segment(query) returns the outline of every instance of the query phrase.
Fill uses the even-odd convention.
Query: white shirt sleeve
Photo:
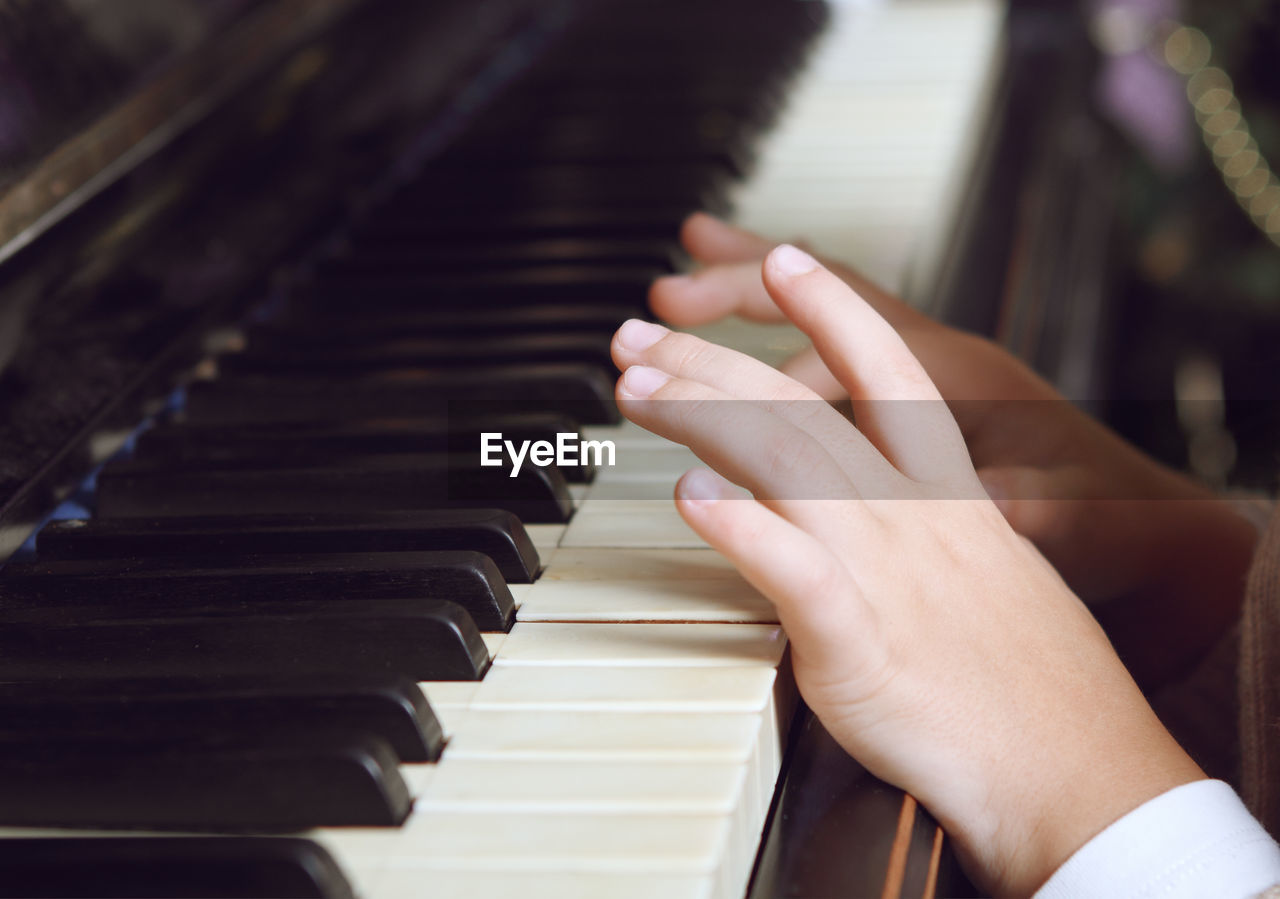
[[[1035,894],[1035,899],[1096,899],[1100,897],[1159,897],[1163,899],[1199,899],[1203,897],[1246,899],[1280,883],[1280,848],[1247,810],[1235,792],[1222,781],[1205,780],[1179,786],[1149,801],[1112,824],[1073,854]]]

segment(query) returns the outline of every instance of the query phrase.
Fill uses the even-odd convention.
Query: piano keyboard
[[[875,282],[927,309],[942,259],[955,228],[964,189],[973,168],[1002,64],[1006,0],[838,0],[830,3],[831,17],[791,92],[776,125],[763,139],[754,171],[732,193],[733,220],[744,227],[780,239],[801,239],[818,253],[846,262]],[[791,327],[731,322],[698,329],[700,336],[737,347],[776,365],[807,342]]]
[[[818,251],[846,261],[886,288],[919,296],[953,227],[961,188],[969,174],[998,68],[1006,2],[1002,0],[897,0],[881,3],[846,2],[832,3],[832,17],[775,128],[763,143],[757,168],[734,197],[737,222],[767,234],[802,237]]]
[[[52,524],[33,564],[4,574],[19,609],[21,592],[55,577],[71,619],[88,604],[94,578],[115,579],[136,605],[108,616],[85,646],[154,639],[158,650],[118,662],[134,678],[172,678],[181,672],[179,646],[229,684],[266,683],[291,660],[320,696],[342,670],[373,681],[385,700],[387,674],[417,680],[431,710],[418,710],[411,748],[316,759],[331,743],[325,726],[306,721],[316,745],[302,747],[292,794],[333,792],[360,798],[363,810],[307,803],[302,828],[282,828],[323,847],[333,862],[285,839],[188,841],[228,870],[245,865],[251,877],[266,878],[254,854],[269,844],[315,875],[296,894],[396,899],[413,896],[741,897],[746,892],[782,763],[795,702],[785,641],[770,605],[678,519],[670,487],[695,460],[687,450],[614,421],[607,336],[625,316],[642,313],[647,280],[672,266],[673,233],[684,213],[715,204],[746,164],[747,139],[771,117],[787,73],[823,14],[818,4],[763,3],[716,50],[723,72],[703,72],[694,62],[726,11],[714,4],[682,12],[688,33],[669,35],[649,6],[618,4],[569,35],[570,53],[587,58],[583,71],[553,55],[459,144],[358,225],[277,316],[249,324],[213,378],[192,383],[183,416],[141,435],[133,459],[110,463],[98,478],[97,519]],[[870,272],[898,284],[944,196],[947,163],[964,123],[907,115],[908,123],[934,129],[927,184],[875,196],[862,192],[888,177],[875,168],[852,189],[869,215],[897,212],[895,223],[796,228],[787,169],[799,158],[825,180],[834,165],[868,147],[887,160],[889,137],[836,122],[823,84],[834,69],[847,92],[895,57],[880,36],[913,43],[929,12],[946,20],[929,34],[944,43],[961,19],[981,38],[945,60],[962,60],[963,78],[940,60],[930,81],[891,84],[893,75],[919,71],[901,58],[868,101],[887,113],[964,96],[966,116],[980,105],[981,58],[998,26],[995,2],[902,2],[871,12],[838,8],[835,30],[802,82],[798,109],[816,108],[824,130],[819,166],[789,129],[766,145],[757,177],[738,196],[740,219],[769,233],[802,231],[822,249],[866,246]],[[619,464],[568,481],[555,471],[531,470],[517,485],[458,461],[458,434],[471,437],[486,419],[536,431],[566,421],[587,440],[613,440]],[[185,564],[226,576],[233,557],[248,583],[270,568],[305,586],[259,605],[283,636],[332,647],[345,627],[341,660],[271,649],[225,624],[228,605],[214,595],[181,612],[154,582]],[[19,837],[105,835],[91,828],[93,814],[122,827],[165,825],[168,831],[275,832],[268,822],[166,818],[147,803],[131,822],[128,809],[91,812],[61,829],[39,814],[2,831],[0,870],[21,871]],[[350,573],[385,553],[452,552],[401,575],[437,604],[421,603],[421,594]],[[646,41],[675,39],[669,73],[637,86],[625,70],[646,52]],[[309,553],[343,551],[344,580],[303,580]],[[478,628],[443,606],[486,602],[500,621],[510,605],[514,626]],[[140,572],[97,567],[109,551],[178,561]],[[769,328],[763,338],[722,326],[745,350],[776,357],[787,346]],[[137,615],[178,614],[190,627],[173,633],[127,629]],[[519,512],[524,524],[465,517],[490,505]],[[450,644],[459,659],[444,668],[417,649]],[[859,64],[839,68],[851,47],[879,47]],[[441,537],[451,514],[468,528],[465,540]],[[486,549],[502,574],[466,556],[467,550]],[[22,803],[0,799],[4,814],[23,819]],[[0,676],[24,675],[20,660],[0,664]],[[639,126],[608,116],[620,104]],[[259,717],[250,735],[275,739]],[[0,776],[21,769],[0,754]],[[257,533],[256,552],[234,533]]]

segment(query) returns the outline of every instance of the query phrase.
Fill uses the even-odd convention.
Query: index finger
[[[762,266],[766,283],[777,303],[810,338],[829,369],[849,392],[859,428],[903,474],[921,482],[974,485],[976,478],[962,434],[933,381],[895,328],[844,282],[803,251],[784,245],[773,251]]]

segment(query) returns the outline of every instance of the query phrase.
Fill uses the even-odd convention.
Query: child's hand
[[[1092,605],[1123,597],[1125,601],[1100,612],[1140,681],[1153,684],[1168,678],[1197,658],[1236,617],[1255,536],[1252,527],[1206,489],[1144,455],[1070,403],[1014,356],[990,341],[941,325],[842,266],[831,268],[892,325],[926,371],[956,418],[981,481],[1016,531],[1033,540],[1076,592]],[[707,266],[694,275],[659,279],[651,290],[651,304],[658,315],[680,325],[694,325],[734,314],[760,321],[786,320],[761,279],[760,263],[771,243],[702,214],[686,221],[682,237],[691,254]],[[848,396],[846,386],[833,376],[814,349],[791,359],[782,369],[830,401]],[[1163,622],[1152,639],[1151,621]]]
[[[874,773],[914,793],[945,826],[982,885],[999,893],[1028,894],[1080,845],[1122,814],[1173,786],[1203,777],[1158,722],[1090,614],[1033,547],[1017,535],[984,494],[958,426],[925,371],[892,327],[840,280],[799,250],[783,246],[764,261],[764,283],[781,310],[810,336],[827,368],[856,402],[858,429],[804,386],[751,358],[654,325],[631,321],[617,333],[612,350],[623,373],[616,392],[623,413],[650,430],[687,444],[714,469],[751,491],[753,500],[710,471],[691,471],[677,485],[677,504],[686,521],[774,602],[791,641],[796,679],[807,702],[840,743]]]

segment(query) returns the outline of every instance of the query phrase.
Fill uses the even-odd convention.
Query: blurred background
[[[1280,442],[1280,250],[1280,184],[1268,164],[1280,158],[1280,74],[1273,62],[1280,43],[1280,4],[1263,0],[1231,2],[1159,2],[1095,3],[1089,18],[1090,36],[1099,56],[1094,94],[1100,114],[1116,134],[1121,160],[1117,189],[1118,240],[1112,293],[1116,302],[1117,337],[1110,358],[1116,403],[1107,412],[1120,430],[1174,463],[1183,462],[1208,480],[1274,488]],[[1175,406],[1140,406],[1141,414],[1123,400],[1171,392]],[[1213,407],[1217,395],[1224,401],[1220,412]],[[1171,27],[1165,18],[1178,20],[1184,27]]]

